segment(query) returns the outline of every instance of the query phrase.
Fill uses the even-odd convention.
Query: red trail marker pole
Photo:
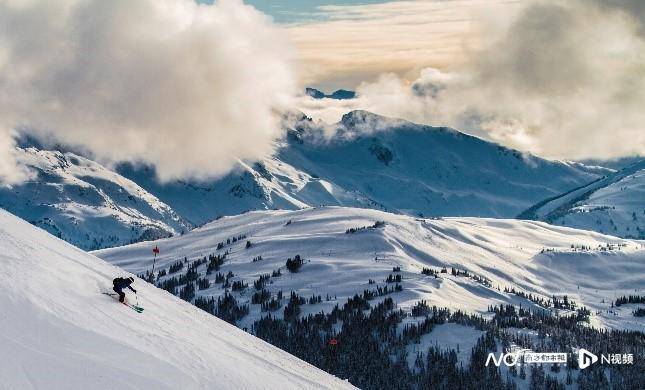
[[[154,284],[154,274],[156,259],[156,255],[160,252],[158,247],[156,245],[152,250],[154,256],[153,260],[153,264],[151,278],[151,279]]]

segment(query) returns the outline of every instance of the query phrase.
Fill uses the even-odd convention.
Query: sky
[[[20,132],[81,148],[106,165],[125,160],[155,165],[161,181],[183,178],[207,179],[220,176],[237,166],[238,161],[263,158],[275,152],[275,139],[283,134],[280,124],[281,112],[297,109],[322,122],[333,123],[349,110],[362,109],[423,124],[448,126],[504,145],[554,159],[606,159],[645,153],[645,0],[402,0],[398,1],[306,0],[218,0],[213,3],[199,3],[194,0],[57,0],[0,0],[0,33],[0,182],[14,184],[30,177],[15,161],[15,138]],[[356,89],[358,98],[348,101],[314,100],[302,93],[308,85],[330,92],[339,88]]]
[[[382,73],[393,72],[409,78],[425,67],[445,68],[455,65],[463,60],[464,52],[478,43],[478,33],[486,20],[494,24],[495,15],[510,13],[522,0],[457,0],[441,1],[325,0],[246,0],[245,2],[270,16],[274,21],[287,31],[298,51],[300,65],[298,77],[302,84],[326,90],[345,88],[354,88],[364,81],[375,81]]]
[[[320,11],[319,7],[333,5],[363,5],[387,2],[382,0],[310,0],[247,0],[246,3],[269,15],[278,23],[299,23],[324,19],[326,14]]]
[[[424,67],[446,68],[463,61],[464,53],[479,42],[478,35],[486,20],[492,25],[499,14],[507,14],[517,7],[523,0],[428,0],[394,1],[372,0],[244,0],[245,4],[252,6],[271,17],[274,22],[288,33],[298,52],[298,78],[301,84],[326,90],[345,88],[354,88],[364,81],[374,81],[383,73],[391,71],[411,79]],[[202,4],[212,4],[215,0],[198,0]]]
[[[306,11],[292,14],[290,20],[278,24],[287,33],[297,53],[297,78],[300,85],[313,86],[328,92],[341,88],[357,90],[358,98],[352,101],[314,100],[304,96],[297,107],[312,117],[334,124],[348,110],[362,109],[423,124],[444,125],[524,151],[555,159],[615,158],[632,155],[645,155],[645,46],[645,0],[405,0],[365,4],[357,2],[314,4]],[[285,3],[281,12],[289,8]]]

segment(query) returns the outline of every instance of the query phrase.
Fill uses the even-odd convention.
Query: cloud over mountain
[[[424,68],[411,81],[400,74],[385,73],[373,82],[363,83],[357,87],[358,99],[344,102],[302,100],[301,107],[307,114],[330,121],[338,120],[343,113],[355,109],[363,109],[386,115],[437,125],[448,125],[517,148],[550,157],[569,158],[606,158],[645,153],[645,111],[645,59],[640,53],[645,52],[645,9],[641,2],[598,0],[593,2],[579,1],[532,1],[518,10],[508,11],[508,21],[500,23],[498,17],[491,28],[482,27],[486,43],[476,50],[470,50],[466,62],[450,69]]]
[[[280,134],[276,112],[292,94],[294,86],[290,46],[283,33],[272,25],[268,17],[237,0],[221,0],[215,5],[199,5],[191,0],[102,1],[98,0],[30,1],[0,0],[0,136],[2,148],[0,175],[7,183],[24,177],[16,173],[10,157],[11,145],[9,132],[13,129],[47,136],[56,141],[84,147],[103,162],[123,160],[148,162],[156,166],[161,179],[180,177],[210,177],[225,173],[238,159],[262,157],[272,152],[272,140]]]

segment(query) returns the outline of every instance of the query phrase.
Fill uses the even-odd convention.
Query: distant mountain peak
[[[347,127],[351,127],[359,125],[371,125],[376,124],[386,119],[385,117],[363,110],[355,110],[347,113],[342,116],[340,123]]]
[[[334,91],[331,95],[327,96],[333,99],[343,100],[348,99],[352,99],[356,97],[356,92],[347,90],[341,89]]]
[[[327,98],[339,100],[344,100],[353,99],[356,97],[356,93],[353,91],[342,89],[337,90],[330,94],[326,94],[318,89],[306,87],[305,91],[306,95],[308,95],[315,99],[320,99]]]
[[[369,132],[378,131],[398,126],[402,126],[410,123],[404,120],[386,117],[363,110],[354,110],[343,115],[339,123],[344,129],[350,131],[358,129],[365,130]]]
[[[324,93],[321,91],[314,88],[310,88],[308,86],[305,90],[305,93],[315,99],[321,99],[326,97],[325,93]]]

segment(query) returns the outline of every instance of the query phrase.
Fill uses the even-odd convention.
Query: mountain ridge
[[[448,215],[513,216],[524,208],[516,205],[509,211],[502,211],[503,203],[493,210],[464,209],[460,214],[457,205],[450,210],[440,204],[451,202],[441,196],[450,189],[430,187],[438,178],[427,175],[406,177],[405,167],[396,171],[397,158],[409,151],[396,151],[396,147],[418,143],[431,146],[438,137],[444,137],[444,144],[436,147],[446,149],[451,142],[466,144],[484,149],[489,155],[494,154],[513,156],[509,161],[524,166],[526,173],[533,173],[528,168],[537,164],[554,167],[556,171],[542,177],[541,181],[563,180],[552,189],[536,180],[524,190],[526,196],[538,201],[537,190],[555,195],[562,192],[556,188],[566,189],[588,183],[598,176],[597,171],[578,164],[552,162],[518,152],[447,128],[423,126],[362,111],[347,113],[338,124],[329,128],[323,127],[303,115],[289,124],[285,140],[279,143],[276,155],[254,164],[239,165],[238,171],[217,180],[201,184],[202,192],[237,195],[228,199],[216,198],[221,203],[236,203],[230,211],[223,205],[219,211],[210,211],[210,219],[223,215],[234,215],[247,210],[279,208],[294,209],[302,206],[335,205],[369,207],[402,213],[432,215]],[[400,184],[416,182],[417,189],[435,197],[434,204],[418,207],[419,202],[402,197],[402,204],[392,204],[392,194],[382,199],[379,193],[374,193],[366,180],[388,169],[395,170],[387,175],[391,181],[401,177]],[[119,172],[137,182],[169,204],[176,204],[181,183],[174,183],[164,186],[146,179],[154,176],[154,168],[146,167],[139,170],[131,165],[120,166]],[[450,159],[460,164],[461,176],[468,166],[458,153],[444,153],[443,160],[434,166],[424,166],[425,172],[435,172],[443,182],[442,186],[451,187],[448,176],[453,169]],[[486,173],[490,180],[511,179],[512,169],[504,173],[499,166]],[[445,195],[458,200],[468,192],[468,187],[461,183],[462,190]],[[417,148],[411,153],[422,165],[426,150]],[[346,176],[362,169],[367,170],[349,181]],[[406,133],[403,140],[395,140],[397,133]],[[479,170],[478,161],[473,163],[477,168],[473,176],[477,179]],[[479,205],[486,204],[487,195],[482,195]],[[200,224],[210,220],[205,218],[193,223]],[[528,206],[532,200],[519,200]],[[163,197],[166,190],[174,195]],[[395,145],[387,145],[393,140]]]
[[[166,204],[130,180],[94,161],[71,152],[62,152],[19,147],[15,149],[18,163],[30,170],[33,177],[22,183],[11,186],[0,187],[0,206],[63,239],[85,249],[96,249],[107,246],[121,245],[145,239],[152,239],[180,233],[191,229],[192,225]]]
[[[321,125],[300,113],[285,114],[286,137],[276,141],[276,154],[256,162],[239,161],[231,173],[213,180],[176,180],[165,183],[158,182],[154,167],[129,163],[115,164],[113,171],[71,151],[54,158],[58,152],[29,148],[26,140],[17,150],[23,155],[31,153],[37,157],[21,163],[41,173],[35,181],[25,185],[0,189],[0,203],[12,212],[49,230],[54,234],[87,249],[96,249],[181,233],[224,215],[235,215],[250,210],[283,209],[292,210],[321,205],[372,208],[410,215],[451,216],[512,217],[540,200],[588,183],[598,178],[602,171],[579,164],[551,161],[517,151],[444,127],[425,126],[364,111],[353,111],[346,114],[340,122],[332,126]],[[89,172],[79,173],[75,165],[65,159],[81,160]],[[31,187],[49,189],[49,196],[42,193],[31,191]],[[90,190],[92,196],[79,199],[78,192]],[[48,161],[57,158],[66,160],[60,167]],[[23,199],[26,187],[30,189],[28,198]],[[79,220],[86,221],[79,231]]]
[[[572,226],[616,235],[627,238],[645,239],[645,197],[645,159],[634,163],[585,185],[548,199],[541,201],[519,214],[517,218],[539,220],[554,224]]]

